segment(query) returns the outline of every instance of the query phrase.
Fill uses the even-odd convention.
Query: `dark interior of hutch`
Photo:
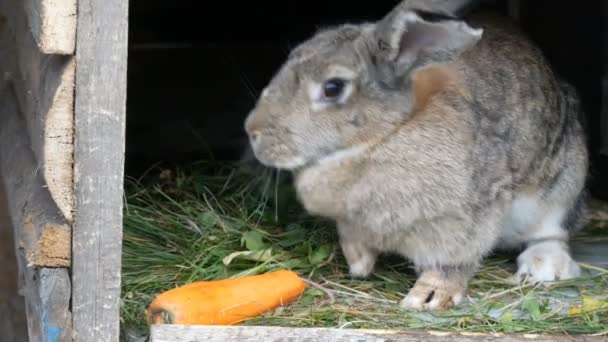
[[[283,62],[290,48],[311,35],[321,26],[379,19],[399,1],[383,0],[368,2],[310,0],[305,2],[267,1],[246,2],[130,0],[128,80],[126,173],[136,177],[153,165],[186,163],[197,160],[239,160],[249,146],[242,123],[265,84]],[[604,1],[520,1],[520,22],[526,32],[541,48],[558,73],[577,87],[582,96],[586,117],[591,157],[590,189],[595,197],[608,199],[608,171],[608,118],[602,113],[603,99],[602,79],[606,71],[606,31]],[[506,0],[479,1],[479,7],[488,7],[506,14],[510,11]]]

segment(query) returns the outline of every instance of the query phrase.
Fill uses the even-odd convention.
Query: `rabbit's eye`
[[[334,99],[340,96],[342,93],[345,86],[345,81],[341,79],[335,78],[328,80],[323,84],[323,90],[325,98],[330,99]]]

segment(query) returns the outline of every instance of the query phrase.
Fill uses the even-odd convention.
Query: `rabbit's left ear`
[[[449,63],[458,58],[461,54],[479,41],[483,33],[483,29],[473,29],[464,22],[448,15],[415,10],[408,6],[398,6],[377,24],[373,33],[369,37],[368,46],[373,57],[379,63],[386,63],[394,76],[400,77],[416,69],[433,64]]]

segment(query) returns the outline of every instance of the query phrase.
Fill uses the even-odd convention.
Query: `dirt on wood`
[[[34,262],[36,266],[47,267],[69,267],[71,263],[71,232],[68,227],[64,227],[49,225],[47,225],[38,241],[36,251]]]

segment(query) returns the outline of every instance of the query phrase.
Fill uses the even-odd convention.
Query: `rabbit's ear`
[[[483,30],[470,28],[465,22],[452,17],[448,14],[414,10],[409,6],[400,5],[384,18],[377,23],[373,33],[369,37],[369,45],[372,55],[377,62],[386,64],[395,76],[399,77],[411,72],[415,69],[434,64],[451,63],[465,51],[476,43],[481,38]]]
[[[399,7],[406,9],[415,9],[429,12],[438,13],[459,17],[467,13],[471,10],[477,7],[482,0],[404,0],[400,3]]]

